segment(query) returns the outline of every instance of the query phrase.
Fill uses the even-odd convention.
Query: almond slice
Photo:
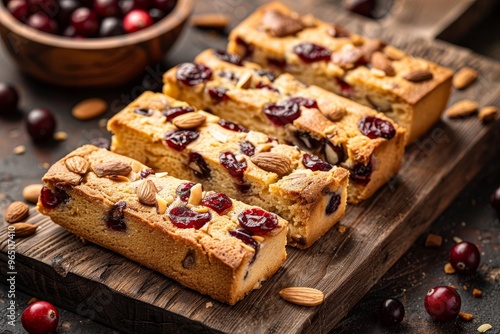
[[[306,287],[290,287],[280,290],[279,294],[283,299],[294,304],[304,306],[316,306],[321,304],[324,300],[324,296],[323,292],[317,289]]]

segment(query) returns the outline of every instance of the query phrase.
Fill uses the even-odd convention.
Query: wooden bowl
[[[0,0],[0,33],[4,44],[16,63],[20,70],[42,81],[61,86],[80,87],[95,87],[116,86],[124,84],[136,78],[149,67],[159,63],[178,37],[193,8],[193,0],[178,0],[177,4],[171,13],[160,21],[147,28],[131,34],[112,37],[78,40],[50,34],[36,30],[18,21],[11,15]]]

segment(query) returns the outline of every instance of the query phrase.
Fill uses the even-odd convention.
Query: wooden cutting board
[[[420,140],[407,148],[404,163],[400,173],[370,199],[356,206],[350,206],[344,219],[311,248],[305,251],[289,248],[286,262],[273,278],[233,307],[222,304],[188,289],[161,275],[96,245],[86,244],[32,209],[28,223],[41,223],[37,233],[29,238],[16,238],[16,286],[30,294],[49,300],[61,307],[125,332],[156,333],[206,333],[210,332],[245,333],[297,333],[328,332],[412,244],[417,238],[450,203],[467,183],[500,149],[500,118],[488,125],[482,125],[476,116],[467,119],[453,120],[444,119]],[[396,37],[384,36],[384,39],[399,46],[412,54],[424,57],[455,69],[467,64],[480,71],[480,79],[466,91],[455,91],[450,102],[465,98],[475,99],[481,105],[500,105],[500,64],[445,43],[420,40],[410,40],[405,36]],[[325,293],[325,303],[316,307],[301,307],[286,302],[279,297],[278,290],[289,286],[304,286],[317,288]],[[0,259],[3,265],[7,263],[7,236],[3,232],[0,236]],[[7,225],[0,216],[0,227],[4,232]],[[7,279],[6,270],[1,270],[2,279]]]

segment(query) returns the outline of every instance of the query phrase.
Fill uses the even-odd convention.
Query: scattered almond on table
[[[477,331],[483,333],[493,328],[492,327],[490,324],[482,324],[482,325],[478,327]]]
[[[36,232],[37,228],[40,225],[36,224],[31,224],[23,222],[16,222],[18,223],[14,223],[10,226],[14,227],[14,231],[15,237],[27,237],[32,235]]]
[[[461,320],[468,322],[472,321],[474,318],[475,317],[471,314],[464,312],[459,312],[458,316],[459,316]]]
[[[483,106],[479,111],[478,116],[480,120],[484,123],[487,123],[493,121],[496,117],[498,113],[498,108],[494,106]]]
[[[454,274],[456,272],[452,265],[450,263],[446,263],[444,267],[444,272],[449,275]]]
[[[480,290],[476,288],[474,288],[472,292],[473,297],[478,298],[482,297],[482,290]]]
[[[470,67],[464,67],[455,73],[455,74],[452,81],[453,86],[457,89],[464,89],[468,87],[470,85],[477,79],[478,75],[477,71]]]
[[[105,112],[108,107],[107,102],[99,98],[90,98],[80,102],[72,108],[72,115],[76,118],[80,120],[87,120],[95,118],[99,116]]]
[[[317,289],[306,287],[290,287],[280,290],[279,294],[283,299],[291,303],[302,306],[316,306],[321,304],[324,300],[324,296],[323,292]]]
[[[13,150],[13,153],[17,155],[21,155],[25,153],[26,151],[26,147],[23,145],[18,145],[20,146],[16,146]]]
[[[229,25],[230,19],[228,16],[214,13],[215,14],[201,14],[192,16],[191,21],[190,20],[192,26],[200,28],[222,29]]]
[[[28,202],[32,204],[36,204],[38,202],[38,198],[40,194],[41,190],[43,186],[42,184],[33,184],[26,186],[23,190],[22,194],[24,199]]]
[[[430,233],[427,236],[425,243],[425,247],[430,248],[439,248],[442,244],[443,239],[442,236],[436,234]]]
[[[19,201],[15,201],[8,206],[5,212],[5,218],[6,222],[11,223],[16,223],[21,221],[27,217],[28,217],[29,213],[29,209],[28,205],[23,202]]]
[[[471,100],[465,99],[457,102],[448,108],[445,112],[446,116],[450,118],[456,118],[468,116],[473,114],[477,112],[478,108],[478,104]]]
[[[54,135],[54,139],[57,141],[64,141],[68,138],[68,134],[66,132],[62,131],[57,131]]]

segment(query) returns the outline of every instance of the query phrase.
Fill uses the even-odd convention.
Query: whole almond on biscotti
[[[344,106],[339,104],[335,105],[332,104],[331,108],[327,110],[321,110],[322,112],[330,121],[335,122],[341,120],[345,115],[346,111]]]
[[[416,82],[414,83],[430,80],[433,78],[433,73],[426,69],[416,69],[414,70],[410,70],[403,74],[403,78],[411,82]]]
[[[485,123],[493,121],[498,113],[498,108],[494,106],[483,106],[479,111],[478,118],[484,123]]]
[[[478,104],[471,100],[465,99],[460,101],[459,101],[454,104],[448,108],[445,112],[446,116],[450,118],[456,118],[468,116],[477,112],[478,108]]]
[[[457,72],[456,72],[453,78],[452,82],[453,86],[457,89],[463,89],[467,87],[471,84],[477,79],[478,75],[477,71],[469,67],[464,67]]]
[[[191,129],[195,128],[204,124],[206,120],[206,116],[203,115],[198,113],[188,113],[175,117],[172,121],[173,124],[180,129]]]
[[[80,156],[73,156],[65,160],[65,164],[69,171],[73,172],[77,174],[83,175],[87,173],[89,165],[88,161],[84,158]]]
[[[406,56],[405,52],[393,46],[389,45],[385,46],[387,47],[384,47],[383,51],[388,58],[395,61],[400,60]]]
[[[32,204],[36,204],[38,201],[39,196],[43,187],[43,184],[31,184],[23,188],[23,192],[22,193],[23,197],[27,202]]]
[[[130,165],[120,161],[111,161],[109,162],[101,163],[92,165],[92,169],[98,177],[102,177],[112,175],[121,175],[126,176],[132,171],[132,167]]]
[[[382,52],[377,51],[372,54],[371,61],[372,66],[377,69],[384,71],[387,76],[393,76],[396,74],[391,62]]]
[[[297,17],[293,17],[280,12],[275,10],[269,10],[264,13],[261,23],[262,28],[271,35],[277,37],[282,37],[296,34],[298,32],[302,31],[305,27],[302,21]]]
[[[39,225],[35,225],[27,223],[22,222],[18,222],[11,225],[15,228],[14,232],[16,237],[25,237],[30,236],[35,233],[38,226]]]
[[[288,174],[291,170],[291,162],[289,158],[283,155],[270,152],[263,152],[255,154],[251,157],[251,161],[256,165],[262,169],[269,172],[275,173],[281,176]]]
[[[324,300],[324,294],[319,290],[313,288],[303,287],[290,287],[282,289],[278,294],[285,300],[292,303],[303,306],[316,306],[321,304]]]
[[[139,202],[145,205],[151,206],[155,206],[156,204],[156,199],[157,189],[153,181],[149,180],[144,180],[137,186],[136,191],[137,197],[138,195]]]
[[[11,223],[15,223],[20,221],[26,218],[29,214],[29,209],[28,205],[23,202],[17,201],[14,202],[10,204],[5,212],[5,218],[6,222]]]

